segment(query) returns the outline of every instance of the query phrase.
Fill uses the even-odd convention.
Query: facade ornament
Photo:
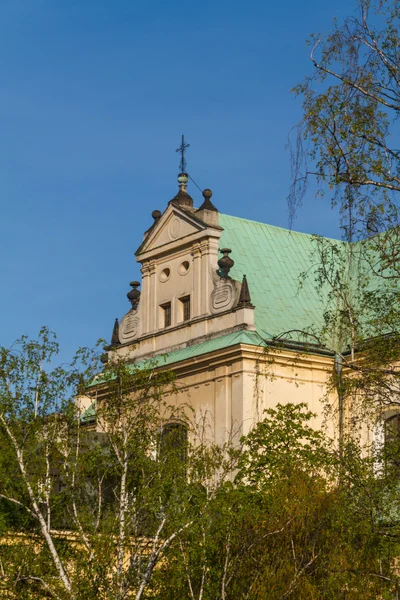
[[[188,176],[186,172],[181,172],[178,176],[179,191],[173,199],[169,203],[169,204],[173,203],[180,206],[184,208],[193,208],[193,201],[192,197],[188,194],[187,189]]]
[[[137,289],[140,285],[140,282],[136,281],[134,281],[130,283],[130,285],[133,289],[128,292],[127,296],[132,306],[132,309],[135,310],[137,309],[139,303],[141,292]]]
[[[152,217],[154,220],[154,224],[152,225],[155,225],[158,221],[161,218],[162,214],[159,210],[153,210],[152,213]]]
[[[120,345],[119,334],[119,323],[118,318],[116,318],[114,324],[111,340],[111,347],[114,347]]]
[[[228,278],[230,269],[234,266],[234,262],[229,256],[229,255],[232,251],[232,250],[228,248],[224,248],[219,251],[224,255],[218,260],[218,265],[220,269],[220,273],[222,278]]]
[[[143,262],[141,269],[140,269],[142,274],[142,278],[148,277],[150,274],[150,268],[148,260],[147,262]]]
[[[193,258],[194,259],[200,258],[201,257],[201,253],[200,244],[197,242],[193,244],[191,251],[191,255]]]
[[[254,308],[253,304],[251,302],[251,298],[249,289],[246,275],[243,275],[243,276],[239,298],[237,307],[239,308],[243,308],[245,307],[250,308]]]
[[[218,212],[218,210],[215,206],[211,201],[212,191],[207,188],[203,190],[202,194],[204,198],[204,200],[202,204],[196,212],[203,211],[201,210],[206,210]]]

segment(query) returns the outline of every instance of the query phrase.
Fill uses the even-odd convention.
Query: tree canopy
[[[0,586],[2,597],[34,600],[48,597],[62,600],[104,598],[215,600],[305,598],[391,598],[398,581],[395,559],[399,553],[397,485],[390,469],[375,475],[376,457],[365,457],[355,442],[344,445],[340,455],[326,436],[309,425],[313,416],[304,404],[279,405],[266,411],[262,420],[235,445],[216,446],[209,438],[207,424],[196,419],[189,407],[174,402],[176,383],[170,372],[147,365],[140,368],[112,359],[96,380],[97,352],[80,351],[71,367],[53,367],[57,343],[45,328],[36,342],[22,338],[12,349],[1,349],[0,394]],[[87,400],[96,402],[96,424],[83,419],[83,391]]]
[[[349,17],[342,23],[336,22],[332,31],[326,36],[312,35],[309,41],[314,72],[294,89],[303,99],[304,116],[297,128],[297,137],[292,147],[293,182],[289,200],[292,216],[304,197],[310,176],[316,178],[320,193],[332,190],[332,199],[340,205],[347,239],[351,240],[378,232],[397,224],[398,216],[397,194],[400,190],[400,145],[398,123],[400,107],[400,48],[399,29],[400,5],[398,0],[359,0],[357,15]]]

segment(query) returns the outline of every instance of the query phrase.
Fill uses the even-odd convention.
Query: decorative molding
[[[194,243],[192,247],[191,254],[194,259],[201,257],[201,254],[200,243]]]
[[[240,283],[228,278],[218,278],[217,282],[214,279],[214,288],[211,294],[210,310],[214,314],[228,310],[230,310],[236,305]]]
[[[182,221],[176,216],[171,219],[168,227],[168,231],[170,238],[174,240],[178,238],[180,235],[182,227]]]
[[[207,254],[209,250],[209,241],[207,240],[202,240],[200,243],[200,251],[202,255]]]
[[[149,261],[149,274],[151,275],[155,274],[156,270],[156,262],[154,260],[150,260],[152,261]]]
[[[140,327],[140,318],[137,310],[131,310],[123,317],[119,326],[119,336],[121,343],[127,343],[135,339],[139,335]]]
[[[141,270],[142,276],[144,278],[149,276],[150,274],[150,269],[149,262],[144,262],[142,266],[140,270]]]

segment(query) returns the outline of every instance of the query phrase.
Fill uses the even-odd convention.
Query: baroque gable
[[[150,257],[151,255],[170,250],[178,244],[185,243],[189,243],[196,240],[196,238],[201,237],[211,227],[188,212],[171,203],[161,217],[155,222],[153,226],[147,233],[143,242],[136,253],[137,259]],[[220,229],[219,227],[211,229]],[[220,234],[218,230],[218,238]]]
[[[134,281],[130,284],[133,289],[127,295],[132,307],[122,318],[117,326],[117,333],[114,337],[119,343],[110,345],[131,360],[181,347],[212,337],[243,329],[254,330],[254,308],[249,300],[241,296],[243,285],[228,274],[235,262],[229,256],[231,248],[220,248],[220,240],[224,230],[219,224],[219,212],[211,201],[212,192],[208,188],[203,191],[204,202],[196,209],[184,183],[180,183],[179,192],[169,203],[162,215],[158,210],[152,213],[154,223],[145,233],[142,243],[136,252],[136,260],[141,264],[142,282]]]

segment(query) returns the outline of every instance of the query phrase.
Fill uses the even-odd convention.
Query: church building
[[[261,418],[265,408],[288,402],[306,402],[311,410],[318,414],[314,426],[323,426],[322,399],[327,395],[327,381],[334,367],[334,354],[316,343],[314,338],[304,339],[304,333],[322,325],[324,307],[311,277],[300,286],[300,274],[313,268],[313,251],[312,236],[220,213],[209,189],[203,191],[203,201],[197,208],[187,190],[188,176],[183,168],[178,178],[178,192],[167,204],[164,212],[153,210],[153,223],[146,232],[136,252],[136,259],[141,265],[142,281],[132,281],[128,297],[130,308],[115,325],[108,353],[115,352],[128,361],[137,363],[152,359],[160,369],[170,369],[176,374],[179,401],[189,403],[198,414],[207,415],[213,440],[218,443],[224,442],[233,430],[239,435],[247,433],[254,423]],[[93,419],[93,406],[82,416],[87,420]],[[328,400],[335,404],[338,400],[334,397]],[[331,425],[333,435],[336,428]]]

